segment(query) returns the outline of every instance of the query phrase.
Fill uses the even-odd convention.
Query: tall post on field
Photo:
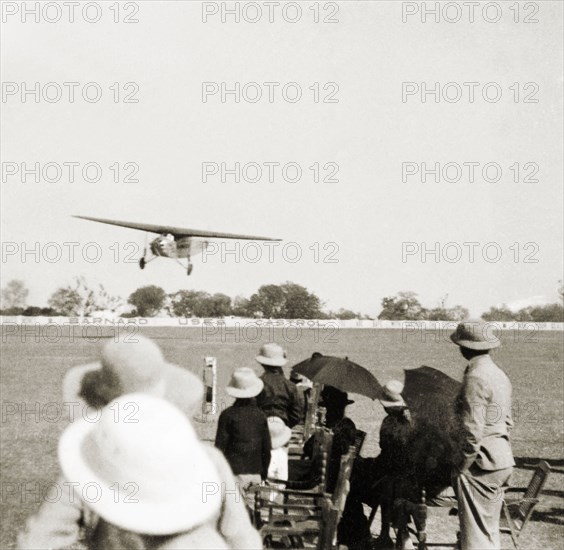
[[[215,414],[217,411],[217,359],[214,357],[205,357],[204,360],[203,378],[204,390],[204,399],[202,403],[202,415],[204,422],[206,419],[206,414]]]

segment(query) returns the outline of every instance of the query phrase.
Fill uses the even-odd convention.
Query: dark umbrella
[[[324,365],[324,362],[317,361],[317,359],[322,357],[326,358],[330,356],[324,356],[318,352],[314,352],[312,356],[304,360],[297,364],[292,367],[292,373],[300,374],[301,375],[312,380],[312,379]]]
[[[454,404],[462,384],[441,371],[427,366],[423,366],[415,369],[405,369],[405,381],[402,395],[415,419],[423,419],[441,424],[448,422],[452,422],[454,414]]]
[[[423,366],[418,368],[405,370],[405,383],[402,395],[412,415],[414,430],[412,436],[411,450],[416,470],[416,475],[420,484],[426,488],[428,496],[438,493],[450,484],[450,474],[452,467],[458,463],[460,453],[458,440],[459,434],[455,414],[456,399],[462,384],[444,373],[428,366]]]
[[[314,354],[311,358],[301,362],[293,367],[293,371],[306,377],[314,382],[332,386],[342,391],[364,395],[373,399],[378,399],[383,397],[383,388],[374,376],[365,368],[345,358],[319,355]]]

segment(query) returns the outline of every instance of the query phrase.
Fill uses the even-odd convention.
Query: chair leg
[[[503,507],[503,511],[509,527],[511,539],[516,550],[518,550],[519,546],[518,541],[519,534],[515,528],[515,526],[507,505],[504,500]]]

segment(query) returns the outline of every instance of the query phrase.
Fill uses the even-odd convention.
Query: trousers
[[[497,550],[501,548],[499,524],[504,495],[504,489],[507,485],[513,470],[513,467],[492,471],[485,471],[474,465],[465,473],[456,473],[453,477],[453,487],[457,498],[460,524],[461,550]]]

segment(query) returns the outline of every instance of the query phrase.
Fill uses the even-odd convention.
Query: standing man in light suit
[[[493,361],[489,354],[490,350],[499,346],[499,339],[490,332],[492,327],[481,321],[467,321],[459,324],[450,339],[458,345],[463,356],[468,362],[461,391],[456,404],[456,411],[461,433],[462,462],[453,474],[453,486],[457,496],[460,521],[460,540],[462,550],[500,550],[499,523],[503,500],[503,489],[507,484],[515,464],[509,440],[509,431],[513,424],[511,416],[511,398],[512,388],[509,378]]]

